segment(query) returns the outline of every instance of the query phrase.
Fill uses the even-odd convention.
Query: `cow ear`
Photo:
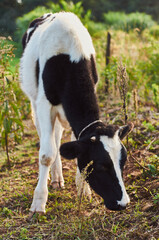
[[[73,159],[79,157],[80,153],[81,155],[82,150],[81,143],[78,141],[72,141],[74,142],[70,142],[62,144],[60,148],[60,152],[61,156],[62,156],[67,159]]]
[[[119,137],[121,140],[126,136],[132,131],[134,127],[133,123],[129,123],[128,125],[123,126],[119,128],[119,134],[118,132],[119,136]]]

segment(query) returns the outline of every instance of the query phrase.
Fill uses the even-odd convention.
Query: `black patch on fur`
[[[123,168],[127,159],[127,152],[124,146],[122,144],[121,153],[120,166],[121,170],[123,170]]]
[[[23,50],[25,49],[26,45],[29,41],[31,37],[39,25],[43,24],[44,22],[51,14],[49,14],[45,17],[41,16],[41,17],[36,19],[31,22],[28,29],[31,28],[33,28],[31,32],[28,34],[26,31],[25,34],[23,36],[22,40]],[[55,18],[54,16],[51,21]]]
[[[27,43],[28,43],[31,37],[35,30],[34,28],[29,34],[28,36]]]
[[[91,55],[91,65],[92,73],[95,85],[98,81],[98,76],[96,66],[95,59],[93,55]]]
[[[95,136],[98,141],[101,135],[105,136],[103,135],[110,137],[108,138],[113,138],[116,132],[119,128],[117,125],[105,125],[105,124],[101,122],[98,122],[96,123],[85,130],[81,135],[80,139],[82,139],[89,138],[89,139],[93,136]]]
[[[25,32],[22,38],[22,42],[23,50],[25,49],[26,45],[27,33]]]
[[[42,16],[34,20],[30,23],[29,28],[35,27],[35,28],[44,22],[44,20],[45,20],[52,14],[49,14],[45,17]]]
[[[51,20],[52,22],[55,18],[55,15]]]
[[[44,86],[45,93],[47,98],[52,105],[62,104],[67,118],[77,138],[80,131],[91,122],[99,119],[99,110],[95,93],[94,88],[97,78],[96,67],[95,69],[93,65],[96,63],[92,60],[81,59],[78,63],[70,61],[69,55],[61,54],[57,56],[54,56],[47,61],[42,75]]]
[[[107,126],[103,124],[100,125],[100,126],[96,128],[96,135],[100,135],[98,136],[105,135],[109,137],[109,138],[113,138],[116,132],[119,128],[117,125],[107,125]]]
[[[39,70],[40,72],[39,64],[39,60],[37,60],[36,63],[36,76],[37,88],[39,84]]]

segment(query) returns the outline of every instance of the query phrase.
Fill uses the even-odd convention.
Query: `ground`
[[[10,158],[13,166],[8,170],[5,163],[5,152],[1,150],[0,157],[0,239],[43,239],[47,240],[51,239],[86,240],[112,240],[119,239],[155,240],[159,239],[159,199],[158,162],[159,146],[158,135],[159,125],[158,120],[159,116],[154,106],[147,105],[141,105],[137,118],[132,113],[132,105],[129,111],[129,119],[134,122],[135,126],[134,131],[130,134],[128,142],[125,140],[128,150],[128,160],[124,172],[124,179],[127,191],[130,197],[131,201],[126,210],[117,212],[110,211],[105,208],[100,197],[93,192],[93,196],[91,200],[83,199],[78,199],[75,184],[75,175],[76,169],[74,160],[63,160],[63,170],[65,181],[65,188],[54,190],[49,180],[49,195],[45,215],[35,214],[31,219],[29,216],[29,210],[32,200],[33,192],[37,183],[38,173],[38,138],[31,119],[24,120],[25,129],[23,139],[21,144],[14,144],[10,141]],[[122,110],[118,104],[114,103],[109,107],[108,101],[100,99],[101,119],[106,123],[115,123],[121,125],[123,124]],[[70,130],[64,132],[63,142],[69,141],[70,136]]]

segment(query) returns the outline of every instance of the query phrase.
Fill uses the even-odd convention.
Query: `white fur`
[[[126,191],[121,174],[120,164],[121,150],[121,145],[120,140],[118,136],[118,132],[117,130],[113,138],[109,138],[108,136],[102,136],[100,137],[100,141],[101,141],[105,149],[109,154],[113,162],[114,167],[116,174],[117,177],[122,191],[122,199],[117,203],[123,207],[127,205],[130,201],[128,194],[127,195]]]
[[[72,13],[63,13],[52,14],[45,19],[44,22],[37,27],[26,46],[20,64],[20,71],[21,87],[31,101],[34,119],[40,140],[39,163],[39,178],[37,186],[35,190],[32,204],[30,210],[33,212],[45,212],[45,207],[48,196],[47,182],[48,182],[50,166],[51,168],[53,187],[64,186],[64,181],[62,173],[62,166],[59,151],[60,140],[62,135],[63,129],[61,125],[66,121],[65,116],[61,105],[55,107],[50,104],[45,95],[42,80],[42,74],[45,64],[48,59],[61,53],[69,55],[72,62],[77,62],[82,58],[90,59],[90,56],[95,54],[95,52],[90,35],[79,19]],[[40,69],[39,76],[39,85],[37,89],[36,76],[36,62],[39,58],[39,65]],[[27,32],[28,35],[34,28],[30,28]],[[46,13],[43,17],[44,19],[47,15]],[[28,37],[27,35],[26,41],[28,41]],[[60,120],[56,120],[58,116]]]

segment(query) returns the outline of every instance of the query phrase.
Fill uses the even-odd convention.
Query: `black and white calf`
[[[64,182],[60,154],[67,159],[77,158],[78,167],[76,181],[78,190],[80,189],[81,177],[80,172],[91,163],[87,170],[87,183],[85,187],[85,194],[91,195],[89,185],[102,197],[107,208],[114,210],[120,210],[125,208],[129,201],[122,178],[122,170],[127,158],[126,150],[120,140],[129,133],[133,126],[129,125],[120,128],[116,126],[109,125],[107,126],[99,120],[99,111],[95,91],[95,85],[98,80],[95,61],[95,52],[90,35],[80,21],[73,13],[63,13],[47,14],[33,21],[30,25],[22,40],[24,51],[21,61],[20,71],[21,75],[21,85],[23,90],[31,100],[35,123],[40,140],[39,163],[39,179],[35,191],[30,211],[35,212],[45,212],[45,207],[48,196],[48,190],[47,185],[50,167],[51,167],[52,183],[54,188],[64,186]],[[60,147],[60,143],[64,125],[68,121],[75,136],[75,140],[64,144]]]

